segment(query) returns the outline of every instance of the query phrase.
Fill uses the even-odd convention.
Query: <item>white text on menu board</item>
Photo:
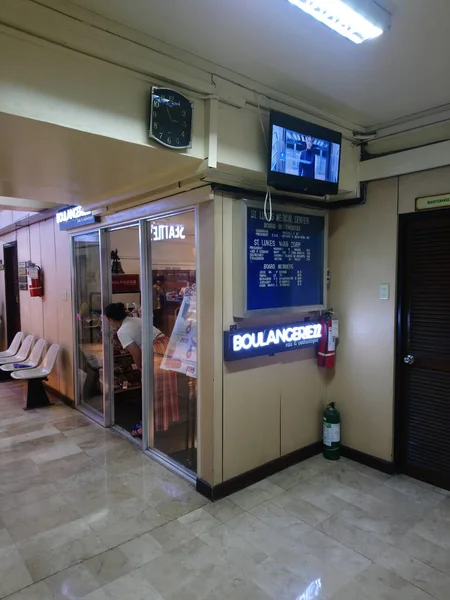
[[[311,252],[309,245],[310,236],[303,231],[305,225],[309,225],[310,221],[308,216],[289,213],[277,212],[273,213],[273,220],[269,222],[265,221],[263,211],[252,209],[249,214],[250,218],[262,221],[261,228],[255,229],[255,237],[249,248],[249,259],[252,263],[257,262],[262,262],[259,274],[259,288],[274,288],[281,287],[302,286],[302,270],[298,268],[298,262],[311,260]]]

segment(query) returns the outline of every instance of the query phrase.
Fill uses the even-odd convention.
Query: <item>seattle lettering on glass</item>
[[[152,224],[151,227],[152,241],[165,241],[174,239],[178,239],[185,240],[184,225],[172,225],[156,224]]]

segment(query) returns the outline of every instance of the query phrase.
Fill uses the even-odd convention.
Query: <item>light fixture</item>
[[[390,15],[378,4],[372,0],[287,0],[291,3],[341,35],[358,44],[379,36],[390,26]]]

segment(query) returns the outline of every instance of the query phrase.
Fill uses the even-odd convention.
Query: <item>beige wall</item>
[[[415,200],[417,197],[442,194],[448,194],[450,191],[450,167],[441,168],[419,173],[415,173],[401,177],[399,180],[399,214],[414,212],[415,208]]]
[[[223,398],[223,481],[319,440],[321,433],[321,415],[326,399],[326,374],[317,369],[314,351],[294,351],[282,355],[252,359],[234,363],[224,363],[222,376]],[[224,331],[233,324],[232,251],[233,242],[232,225],[232,200],[224,196],[221,213],[223,241],[222,266],[223,310],[222,314],[221,345]],[[266,317],[257,321],[249,319],[248,324],[272,324],[292,321],[292,314],[282,317]]]
[[[329,293],[329,306],[333,307],[340,321],[340,342],[337,354],[337,367],[334,374],[318,369],[313,351],[302,351],[223,365],[223,481],[321,439],[321,414],[326,401],[336,401],[342,412],[342,440],[345,445],[386,460],[392,460],[393,444],[394,376],[397,239],[397,178],[369,184],[366,206],[330,213],[329,263],[332,278]],[[222,332],[233,323],[232,304],[232,248],[231,201],[225,197],[221,214],[223,238],[222,269],[223,301]],[[379,285],[390,284],[390,300],[379,300]],[[276,317],[277,322],[289,320],[293,317]],[[275,323],[274,317],[265,319],[267,324]]]
[[[330,213],[329,263],[331,278],[329,293],[329,304],[335,310],[340,322],[340,335],[335,372],[329,383],[327,392],[328,400],[337,402],[342,414],[342,441],[344,445],[389,461],[392,460],[393,444],[394,355],[395,335],[397,224],[397,179],[391,179],[369,184],[367,202],[364,206]],[[390,300],[379,300],[379,285],[390,284]]]
[[[437,169],[374,182],[368,185],[367,203],[363,206],[331,213],[330,225],[329,263],[331,271],[331,282],[329,292],[329,303],[335,310],[340,320],[340,338],[337,354],[337,367],[327,389],[328,400],[337,402],[342,412],[342,443],[352,448],[388,461],[393,460],[394,396],[395,375],[394,364],[396,312],[396,283],[398,228],[398,215],[414,212],[416,197],[450,192],[450,167]],[[390,300],[379,300],[379,286],[383,283],[390,283]]]
[[[40,298],[31,298],[28,291],[20,291],[21,324],[23,332],[45,338],[48,343],[58,343],[62,347],[57,365],[49,380],[49,385],[70,398],[74,399],[72,366],[73,356],[70,263],[70,250],[69,235],[65,232],[60,232],[53,218],[19,230],[0,239],[0,254],[3,259],[3,246],[6,242],[17,240],[19,262],[32,261],[42,267],[44,282],[44,296]],[[4,300],[4,272],[0,272],[0,297]],[[67,291],[67,300],[62,299],[64,291]],[[2,306],[3,315],[7,307]]]

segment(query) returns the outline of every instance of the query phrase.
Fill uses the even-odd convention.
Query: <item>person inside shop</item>
[[[315,179],[315,162],[316,156],[313,147],[313,141],[311,136],[307,136],[305,142],[306,140],[306,149],[302,151],[300,155],[299,166],[299,175],[306,178]]]
[[[195,279],[188,279],[185,286],[180,289],[179,295],[182,299],[185,296],[189,296],[193,290],[195,285]]]
[[[153,325],[154,380],[155,427],[158,427],[160,413],[164,422],[178,420],[178,392],[175,372],[161,370],[160,363],[170,340],[159,330]],[[128,316],[124,303],[111,303],[105,309],[104,314],[109,323],[115,330],[122,348],[131,355],[137,368],[142,372],[142,319],[138,317],[132,317]],[[142,420],[132,428],[132,436],[137,437],[142,436]]]
[[[153,322],[155,327],[162,330],[163,320],[163,311],[165,300],[164,289],[163,287],[164,281],[162,277],[157,277],[153,279]]]

